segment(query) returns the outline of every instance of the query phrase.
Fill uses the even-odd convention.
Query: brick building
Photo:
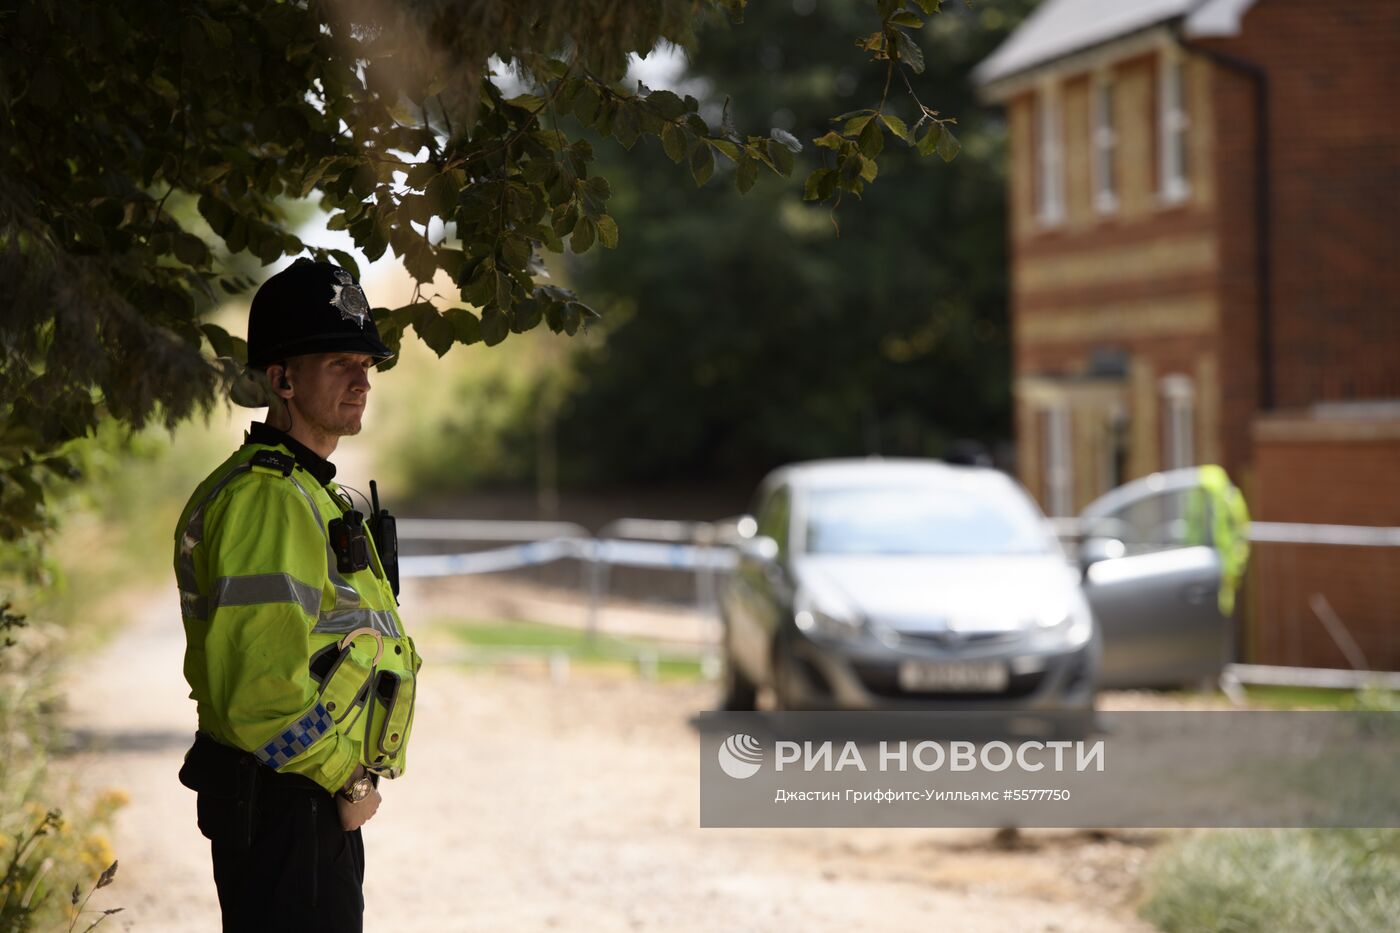
[[[1257,520],[1400,526],[1400,165],[1400,2],[1383,0],[1046,0],[975,72],[987,98],[1005,107],[1009,137],[1012,308],[1018,467],[1023,481],[1051,514],[1070,515],[1109,487],[1162,468],[1220,462],[1244,489]],[[1374,549],[1264,544],[1256,549],[1248,592],[1246,658],[1263,663],[1347,666],[1309,604],[1320,592],[1348,627],[1373,668],[1400,669],[1400,554]]]

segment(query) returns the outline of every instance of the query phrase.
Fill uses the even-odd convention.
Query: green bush
[[[1239,830],[1206,832],[1186,838],[1160,855],[1147,879],[1148,899],[1140,910],[1143,917],[1168,933],[1215,931],[1222,933],[1290,933],[1362,933],[1394,930],[1400,911],[1400,831],[1388,829]]]

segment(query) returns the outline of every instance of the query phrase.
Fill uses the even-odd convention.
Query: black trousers
[[[287,931],[307,933],[361,933],[363,908],[364,849],[360,830],[343,831],[334,798],[324,792],[262,793],[258,802],[252,844],[245,849],[238,840],[211,838],[214,877],[221,907],[224,933]],[[225,802],[213,797],[210,802],[200,801],[201,825],[207,808],[219,806]]]
[[[341,826],[335,798],[310,780],[295,774],[277,774],[243,753],[214,743],[200,734],[181,771],[181,782],[197,790],[198,827],[211,844],[214,878],[222,912],[224,933],[362,933],[364,849],[360,830],[346,832]]]

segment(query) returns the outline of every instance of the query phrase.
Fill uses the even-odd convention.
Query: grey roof
[[[1157,25],[1187,17],[1185,32],[1191,36],[1230,35],[1238,31],[1240,18],[1256,0],[1043,0],[1019,27],[986,59],[972,73],[977,84],[986,85],[1029,70],[1054,60]]]

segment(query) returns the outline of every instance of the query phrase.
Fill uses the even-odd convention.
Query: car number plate
[[[904,691],[996,692],[1004,690],[1008,686],[1009,674],[1006,665],[999,662],[934,662],[909,660],[901,663],[898,672],[899,685]]]

